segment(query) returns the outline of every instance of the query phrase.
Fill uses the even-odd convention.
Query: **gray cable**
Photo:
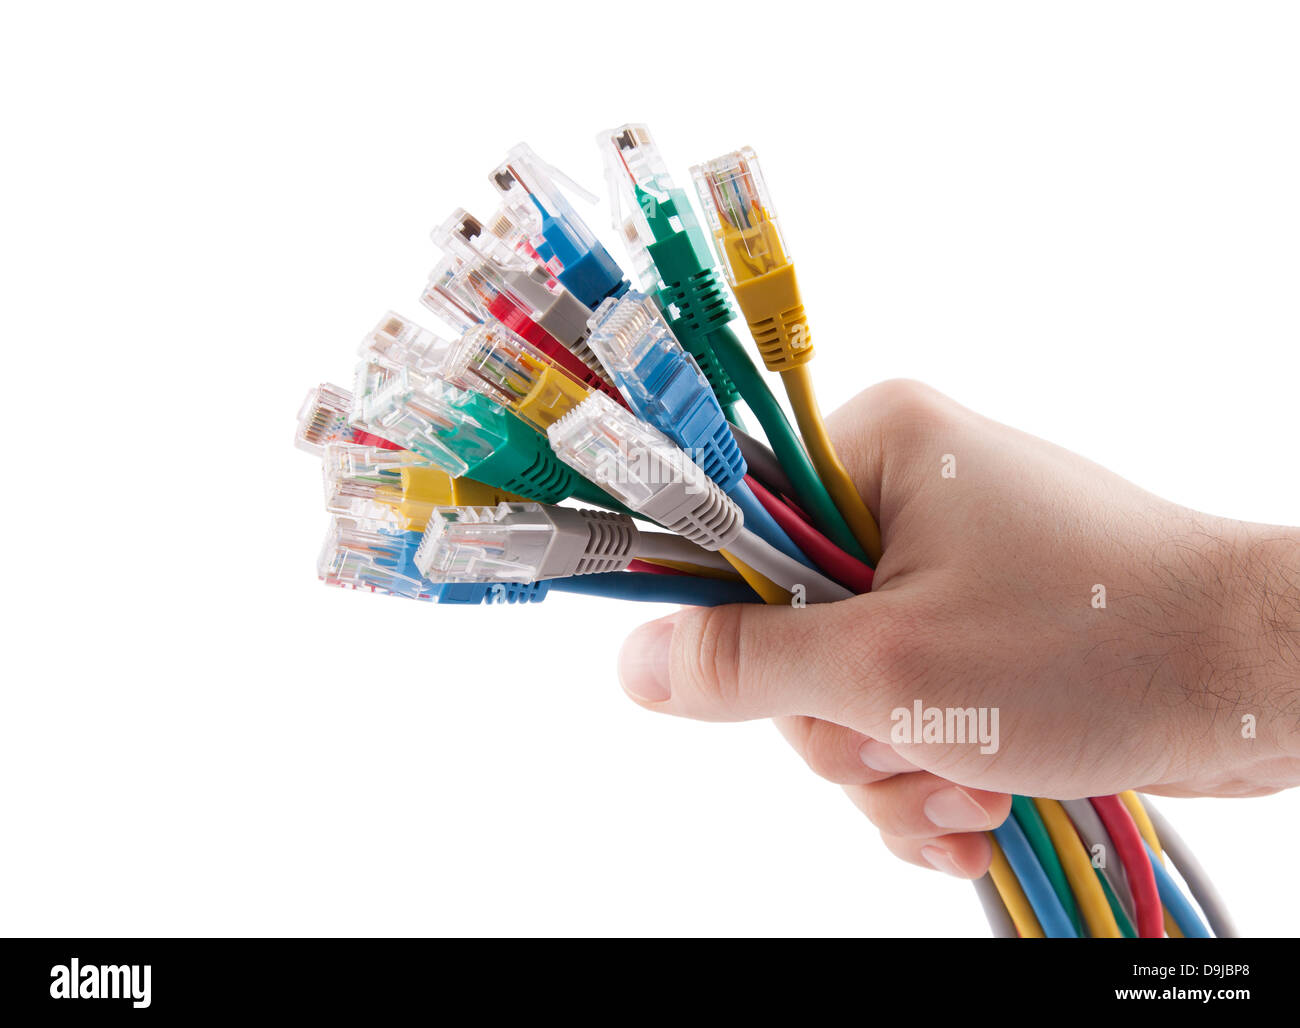
[[[972,882],[990,928],[995,938],[1018,938],[1019,934],[990,876],[986,874]]]
[[[645,531],[639,529],[632,550],[637,558],[649,560],[665,560],[688,563],[717,570],[732,571],[731,565],[717,553],[706,550],[684,538],[670,533]]]
[[[1110,886],[1131,923],[1136,924],[1135,906],[1127,882],[1127,877],[1112,840],[1099,816],[1088,799],[1062,800],[1062,805],[1083,841],[1091,859],[1094,846],[1101,845],[1106,858],[1104,867],[1098,869]]]
[[[772,492],[792,497],[797,496],[793,486],[775,456],[767,445],[731,423],[731,429],[751,474]]]
[[[723,548],[782,588],[795,593],[801,588],[808,603],[832,602],[853,597],[853,593],[814,570],[805,566],[769,544],[749,530],[742,528],[735,538],[725,544]]]
[[[1159,811],[1155,809],[1148,798],[1144,796],[1143,804],[1154,827],[1164,853],[1170,858],[1208,920],[1215,935],[1221,938],[1238,938],[1238,931],[1221,897],[1210,878],[1185,842]]]

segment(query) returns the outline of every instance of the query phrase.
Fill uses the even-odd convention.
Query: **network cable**
[[[812,462],[860,545],[873,562],[879,559],[882,544],[878,527],[834,449],[820,414],[808,365],[814,350],[795,273],[754,151],[746,147],[692,168],[692,174],[722,265],[766,367],[781,376]]]
[[[836,506],[780,406],[729,325],[736,315],[687,196],[673,184],[647,126],[630,124],[601,134],[598,139],[605,161],[616,225],[631,255],[634,267],[663,310],[672,312],[671,326],[678,339],[700,366],[731,421],[737,399],[741,395],[754,414],[794,488],[793,495],[823,533],[843,549],[864,560],[867,556]]]

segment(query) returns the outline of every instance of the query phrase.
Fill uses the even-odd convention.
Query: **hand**
[[[1259,795],[1300,783],[1300,531],[1212,518],[1163,501],[1078,456],[972,413],[917,382],[896,381],[870,388],[829,420],[834,444],[883,529],[884,549],[871,594],[838,603],[790,609],[747,605],[685,610],[639,628],[624,644],[619,667],[624,690],[648,710],[722,722],[770,716],[815,772],[842,785],[900,858],[965,877],[982,875],[991,857],[984,831],[1006,819],[1012,793],[1062,798],[1103,795],[1134,787],[1164,795]],[[935,708],[983,711],[986,741],[919,741],[899,712]]]

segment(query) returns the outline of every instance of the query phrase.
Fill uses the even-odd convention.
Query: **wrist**
[[[1229,621],[1225,639],[1235,640],[1238,648],[1231,661],[1251,672],[1241,715],[1254,714],[1257,740],[1268,748],[1262,757],[1300,758],[1300,657],[1300,529],[1256,524],[1233,523],[1235,568],[1223,578],[1229,585]]]

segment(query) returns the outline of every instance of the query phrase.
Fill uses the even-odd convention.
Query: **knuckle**
[[[704,701],[725,707],[731,705],[742,692],[741,671],[741,621],[744,611],[736,604],[699,610],[691,620],[693,630],[685,641],[687,649],[681,665],[685,667],[687,688]]]
[[[884,419],[893,432],[911,432],[926,434],[947,424],[954,410],[954,404],[943,394],[922,382],[910,379],[893,379],[880,384],[867,391],[866,401],[877,416]]]
[[[845,778],[845,761],[844,757],[846,746],[844,734],[847,730],[818,721],[812,724],[804,741],[803,758],[812,772],[820,777],[837,783]]]

